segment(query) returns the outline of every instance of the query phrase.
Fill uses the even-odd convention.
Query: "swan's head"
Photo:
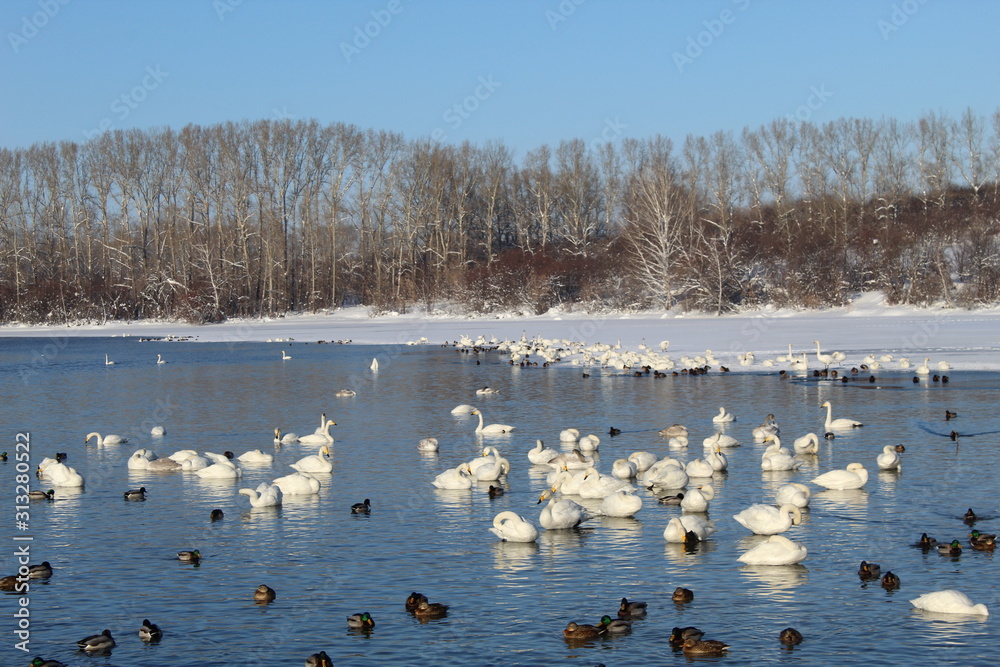
[[[327,445],[325,445],[320,449],[319,453],[324,456],[328,456],[330,455],[330,451]]]
[[[475,415],[479,415],[482,413],[477,409],[473,409],[470,413],[470,414]]]
[[[819,406],[822,408],[826,408],[831,407],[831,405],[829,401],[826,401]]]

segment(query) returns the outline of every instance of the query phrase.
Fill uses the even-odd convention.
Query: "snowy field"
[[[771,309],[719,317],[713,315],[666,312],[599,316],[554,310],[539,316],[494,316],[472,317],[430,314],[389,314],[370,318],[368,308],[360,307],[313,315],[307,314],[260,320],[235,320],[213,325],[195,325],[173,322],[143,322],[57,326],[0,326],[0,338],[12,336],[35,337],[87,336],[188,337],[197,342],[261,342],[270,340],[282,345],[314,342],[319,340],[388,345],[419,344],[439,345],[459,340],[463,336],[498,340],[540,337],[594,343],[621,344],[623,349],[638,350],[643,343],[658,351],[662,341],[670,341],[666,353],[675,361],[711,350],[717,359],[734,370],[778,370],[785,365],[765,366],[764,361],[787,353],[790,344],[797,355],[807,351],[810,367],[823,367],[816,359],[816,340],[820,340],[823,352],[840,351],[846,355],[843,366],[862,364],[866,355],[893,355],[893,361],[881,363],[885,369],[897,369],[899,357],[909,358],[914,368],[929,356],[932,368],[944,360],[957,369],[1000,370],[1000,309],[971,310],[885,306],[881,294],[866,294],[845,308],[813,311]],[[740,365],[739,356],[752,351],[755,357],[751,365]]]

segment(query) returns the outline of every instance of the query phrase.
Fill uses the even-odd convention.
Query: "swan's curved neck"
[[[826,425],[829,426],[832,422],[832,406],[828,401],[826,405],[827,410],[827,414]]]
[[[479,424],[476,430],[476,432],[481,432],[484,428],[484,422],[483,415],[480,411],[478,414]]]

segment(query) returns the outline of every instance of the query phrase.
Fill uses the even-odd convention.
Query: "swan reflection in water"
[[[899,480],[900,472],[897,468],[892,470],[879,470],[878,473],[879,491],[896,492],[896,485]]]
[[[692,566],[700,564],[704,560],[706,555],[714,551],[715,547],[713,542],[710,538],[709,540],[692,543],[675,543],[665,542],[664,555],[666,559],[675,565],[680,566]]]
[[[792,595],[788,595],[789,589],[793,589],[806,583],[808,579],[808,568],[800,564],[792,565],[746,565],[738,569],[740,575],[759,585],[754,588],[754,592],[764,595],[773,596],[779,596],[784,599],[792,599]]]
[[[811,504],[815,504],[826,509],[836,509],[841,510],[866,508],[868,504],[869,496],[868,492],[863,489],[853,489],[837,490],[829,489],[817,493],[812,496]]]
[[[591,538],[595,533],[594,528],[584,526],[569,529],[551,530],[544,530],[540,532],[538,542],[546,548],[541,552],[543,558],[558,557],[574,551],[578,551],[583,546],[585,541]]]
[[[497,570],[513,572],[531,569],[535,567],[534,558],[539,552],[539,545],[535,542],[518,542],[496,541],[492,546],[494,561],[494,566]],[[547,532],[571,532],[569,531],[543,531]]]

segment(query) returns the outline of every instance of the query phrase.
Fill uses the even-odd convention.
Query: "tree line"
[[[26,148],[0,149],[0,320],[28,322],[176,317],[198,322],[363,304],[376,312],[420,307],[542,312],[554,306],[625,309],[677,306],[714,312],[764,305],[815,307],[842,304],[859,291],[883,290],[892,303],[970,305],[996,302],[1000,296],[1000,247],[997,242],[1000,174],[1000,110],[985,118],[969,109],[958,118],[928,112],[914,122],[844,118],[821,124],[778,119],[760,127],[687,138],[679,145],[662,136],[595,145],[576,139],[530,149],[520,160],[502,143],[448,145],[350,125],[284,120],[230,122],[217,125],[111,131],[83,142],[38,143]]]

